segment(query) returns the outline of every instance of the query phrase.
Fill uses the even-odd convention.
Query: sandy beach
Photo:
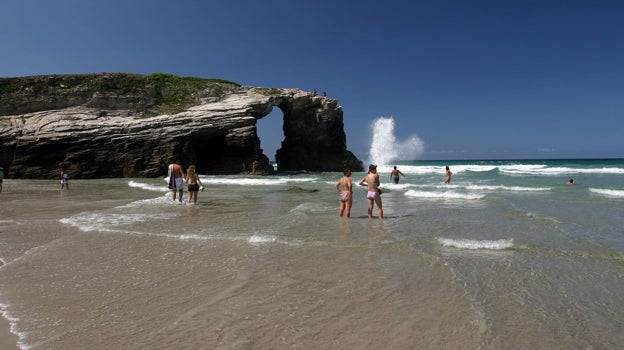
[[[74,180],[72,190],[60,192],[55,181],[14,180],[4,190],[0,234],[0,259],[7,264],[0,269],[0,300],[23,349],[127,349],[523,349],[622,349],[622,280],[612,277],[622,275],[622,177],[612,175],[624,167],[609,161],[528,163],[453,164],[453,184],[443,185],[443,163],[400,165],[407,178],[397,185],[383,184],[384,220],[366,218],[365,190],[356,190],[351,219],[337,216],[336,173],[287,175],[262,178],[203,176],[212,189],[201,194],[198,206],[174,203],[163,179],[124,179]],[[17,338],[9,332],[8,320],[0,320],[1,349],[16,349]],[[571,172],[578,183],[573,187],[564,184]],[[541,175],[549,171],[566,173],[557,177]],[[319,192],[291,191],[296,187]]]
[[[10,325],[8,321],[4,318],[0,316],[0,349],[4,349],[8,350],[15,349],[19,349],[17,345],[17,340],[18,340],[16,335],[10,332]]]
[[[10,324],[8,320],[0,316],[0,349],[8,349],[6,350],[15,349],[20,349],[17,345],[18,339],[16,335],[10,332]],[[0,268],[4,265],[0,262]]]

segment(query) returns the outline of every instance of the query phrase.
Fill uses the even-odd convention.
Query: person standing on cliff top
[[[183,184],[185,176],[184,171],[180,164],[178,160],[175,160],[175,162],[169,165],[168,171],[169,181],[169,187],[172,191],[172,198],[175,202],[176,198],[177,192],[179,192],[179,202],[182,203],[183,201]]]

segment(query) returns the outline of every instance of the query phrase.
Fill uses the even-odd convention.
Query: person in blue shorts
[[[398,184],[399,182],[399,175],[405,177],[405,176],[401,171],[397,169],[397,166],[394,166],[393,170],[392,170],[390,175],[391,177],[391,179],[394,184]]]
[[[59,175],[60,183],[61,184],[60,189],[61,191],[63,188],[67,188],[65,189],[69,190],[68,175],[68,173],[63,170],[62,169]]]

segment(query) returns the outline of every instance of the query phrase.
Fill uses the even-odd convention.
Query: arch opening
[[[257,135],[260,141],[260,146],[264,155],[268,156],[270,163],[275,165],[276,153],[277,149],[281,148],[281,144],[285,137],[283,129],[284,121],[284,114],[280,108],[273,107],[270,113],[258,120],[256,125]]]

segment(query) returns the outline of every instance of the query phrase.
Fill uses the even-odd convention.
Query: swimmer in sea
[[[399,175],[405,177],[405,176],[401,171],[397,169],[397,166],[394,166],[393,170],[392,170],[390,175],[392,180],[394,184],[398,184],[399,182]]]
[[[449,166],[446,166],[446,175],[444,183],[447,184],[449,184],[451,180],[452,173],[449,168]]]
[[[346,217],[350,219],[350,212],[352,205],[353,200],[352,197],[352,181],[350,177],[351,175],[351,170],[347,168],[343,170],[343,177],[337,182],[335,186],[337,190],[340,194],[339,209],[339,216],[343,216],[346,211]]]
[[[367,186],[368,190],[367,192],[368,208],[368,217],[372,219],[372,214],[375,203],[378,209],[379,217],[381,219],[383,219],[383,213],[381,197],[379,188],[380,184],[379,176],[376,170],[376,165],[372,164],[369,167],[369,171],[367,175],[363,177],[359,183],[359,185],[363,186]]]

